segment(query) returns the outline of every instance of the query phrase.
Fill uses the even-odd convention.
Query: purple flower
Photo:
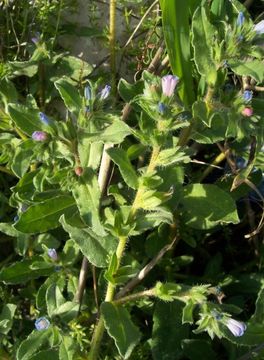
[[[56,261],[58,260],[58,256],[56,250],[53,248],[49,248],[47,252],[49,257],[53,260]]]
[[[242,322],[240,322],[231,318],[226,321],[226,325],[231,332],[235,337],[239,337],[243,335],[246,329],[246,324]]]
[[[164,103],[160,102],[159,101],[158,108],[159,113],[164,114],[166,110],[166,105]]]
[[[179,80],[180,79],[176,76],[172,75],[167,75],[162,77],[162,87],[163,95],[170,97],[173,95],[175,88]]]
[[[36,131],[32,133],[32,138],[33,140],[42,142],[47,140],[48,138],[48,136],[46,132],[42,131]]]
[[[244,16],[243,12],[239,12],[237,19],[237,26],[242,26],[245,20],[245,16]]]
[[[102,100],[106,99],[109,95],[110,93],[111,87],[110,85],[106,85],[102,90],[100,94],[100,99]]]
[[[31,41],[36,45],[39,43],[40,39],[40,33],[38,32],[36,32],[35,36],[31,38]]]
[[[245,90],[243,94],[243,97],[246,102],[248,102],[252,100],[253,93],[251,93],[253,92],[249,90]]]
[[[260,35],[264,33],[264,20],[261,21],[254,26],[254,30],[258,33],[256,34],[260,34]]]
[[[39,331],[45,330],[49,328],[50,324],[49,320],[45,317],[41,317],[37,319],[36,318],[35,324],[35,328]]]
[[[46,115],[42,112],[40,112],[39,115],[39,117],[42,123],[46,125],[49,125],[50,123],[50,121]]]
[[[91,87],[87,85],[84,90],[84,96],[87,100],[91,100],[92,96]]]
[[[28,208],[28,205],[26,204],[22,204],[20,210],[23,214]]]

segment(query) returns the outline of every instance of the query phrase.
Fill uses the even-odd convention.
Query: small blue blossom
[[[161,113],[163,115],[165,113],[166,109],[166,105],[164,103],[160,102],[159,101],[158,108],[159,113]]]
[[[110,85],[106,85],[102,90],[100,93],[100,99],[102,100],[106,99],[109,95],[110,93],[111,87]]]
[[[26,204],[22,204],[20,210],[23,214],[28,208],[28,205]]]
[[[49,125],[50,123],[50,121],[46,115],[42,112],[40,112],[39,115],[39,117],[42,123],[46,125]]]
[[[245,102],[247,102],[251,101],[253,96],[253,92],[249,90],[245,90],[243,94],[243,99],[244,97]]]
[[[264,20],[262,20],[254,26],[254,31],[255,29],[256,33],[260,35],[264,33]]]
[[[19,216],[17,215],[16,215],[13,220],[15,222],[17,222],[19,220]]]
[[[53,248],[49,248],[47,252],[49,257],[53,260],[56,261],[58,260],[58,256],[56,250]]]
[[[243,24],[245,20],[245,17],[243,12],[239,12],[237,19],[237,26],[241,27]]]
[[[59,272],[62,268],[61,266],[57,265],[54,267],[55,272]]]
[[[212,309],[211,314],[214,318],[215,319],[219,321],[220,320],[223,318],[223,315],[217,311],[216,310],[213,310]]]
[[[36,32],[34,37],[31,38],[31,41],[36,45],[39,43],[40,39],[40,33],[38,32]]]
[[[36,318],[35,324],[35,328],[39,331],[45,330],[49,328],[50,324],[49,320],[45,317],[41,317],[37,319]]]
[[[231,332],[235,337],[239,337],[243,335],[246,329],[246,324],[242,322],[240,322],[231,318],[226,320],[225,324]]]
[[[87,101],[91,100],[92,96],[91,87],[88,85],[87,85],[84,90],[84,95],[85,99],[89,100]]]

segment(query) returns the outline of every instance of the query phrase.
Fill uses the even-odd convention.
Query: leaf
[[[11,265],[1,269],[0,274],[0,280],[7,284],[16,284],[23,283],[32,279],[38,278],[42,276],[48,276],[54,271],[53,267],[51,268],[49,264],[46,263],[46,267],[42,268],[38,267],[32,268],[32,266],[36,261],[42,259],[38,257],[33,257],[30,259],[23,260],[19,262],[16,262]],[[41,262],[45,265],[44,261]]]
[[[211,345],[209,341],[198,339],[184,339],[182,342],[182,347],[184,354],[188,359],[193,360],[201,359],[204,360],[208,360],[217,359],[217,355],[213,350]]]
[[[65,221],[64,216],[60,220],[64,230],[68,232],[71,238],[76,242],[83,254],[83,255],[87,257],[90,262],[94,265],[98,267],[103,267],[107,266],[108,261],[108,257],[110,253],[115,251],[117,245],[116,240],[112,237],[108,235],[103,237],[99,236],[92,231],[88,228],[77,228],[70,225]]]
[[[179,92],[183,101],[186,105],[190,105],[194,100],[194,94],[192,72],[190,45],[189,9],[189,5],[188,1],[183,2],[182,0],[167,0],[162,2],[162,22],[167,51],[169,56],[171,66],[173,73],[181,79],[182,87]]]
[[[59,226],[59,219],[61,215],[72,215],[76,208],[74,199],[70,196],[65,195],[61,195],[44,201],[40,203],[33,205],[27,209],[24,213],[22,213],[18,221],[14,226],[18,230],[24,233],[38,233],[47,231],[47,230],[55,228]]]
[[[178,301],[174,301],[169,303],[159,302],[156,303],[153,319],[154,321],[152,337],[152,354],[154,360],[174,360],[181,359],[183,354],[181,346],[181,341],[186,338],[188,338],[188,325],[182,325],[181,321],[183,304]]]
[[[7,109],[8,103],[13,103],[17,102],[17,93],[16,89],[14,85],[11,81],[6,78],[2,78],[0,81],[0,96],[1,100],[5,105],[5,109]]]
[[[192,26],[193,38],[192,43],[194,50],[194,59],[198,70],[201,75],[206,77],[208,83],[213,85],[215,83],[217,75],[216,66],[213,57],[214,41],[214,37],[216,30],[213,25],[208,21],[209,17],[206,10],[207,9],[203,6],[198,7],[193,16]]]
[[[54,349],[41,351],[37,353],[32,357],[31,356],[30,360],[48,360],[46,359],[53,360],[59,360],[59,355],[57,349],[56,349],[52,348]]]
[[[163,167],[172,165],[179,162],[186,162],[190,161],[190,159],[182,150],[181,152],[181,147],[173,147],[175,148],[171,148],[160,151],[160,152],[156,160],[156,165],[159,166],[163,166]]]
[[[13,322],[13,318],[17,307],[17,305],[13,304],[8,304],[8,303],[3,305],[2,311],[0,315],[0,333],[6,335],[11,330]]]
[[[120,79],[119,83],[118,84],[118,90],[123,100],[127,103],[128,103],[136,96],[142,93],[143,93],[144,85],[144,81],[140,80],[135,83],[131,84],[129,83],[124,79]]]
[[[158,226],[162,223],[172,224],[173,222],[173,215],[170,211],[165,208],[159,207],[155,211],[148,213],[139,213],[137,217],[136,218],[136,226],[134,230],[131,232],[134,234],[139,234],[144,232],[149,229],[152,229]]]
[[[12,171],[20,178],[26,173],[31,162],[31,158],[34,152],[33,151],[34,146],[35,146],[34,142],[30,139],[23,142],[16,147],[14,156],[12,160],[11,167]]]
[[[74,360],[74,358],[76,347],[74,339],[68,336],[63,336],[62,341],[60,345],[59,352],[59,359],[62,360]]]
[[[51,327],[46,330],[39,331],[35,330],[23,341],[21,343],[18,349],[16,356],[16,360],[31,360],[33,356],[41,350],[45,350],[50,349],[53,347],[53,342],[55,334],[55,332],[58,332],[56,328]]]
[[[12,77],[21,76],[25,76],[32,77],[37,73],[38,69],[38,64],[34,61],[25,61],[21,62],[17,61],[12,61],[14,62],[9,62],[8,65],[10,72],[12,73]]]
[[[234,61],[230,60],[229,62],[228,60],[228,65],[237,75],[244,76],[249,76],[253,78],[259,83],[263,82],[264,78],[264,69],[263,62],[259,60],[243,61],[238,61],[240,60]]]
[[[39,111],[36,109],[26,107],[26,106],[15,104],[10,103],[8,106],[8,112],[10,116],[14,122],[16,126],[26,134],[30,137],[34,131],[39,131],[43,130],[43,126],[39,118]]]
[[[107,152],[110,157],[119,168],[121,174],[123,178],[127,185],[134,189],[137,189],[138,185],[138,178],[136,172],[131,164],[126,152],[122,149],[118,148],[111,148],[107,150]]]
[[[115,119],[113,123],[100,132],[94,133],[82,132],[81,137],[88,141],[89,142],[98,142],[109,143],[118,144],[122,142],[126,136],[130,135],[131,132],[129,126],[122,121],[117,119]]]
[[[235,224],[239,222],[235,201],[233,199],[229,194],[213,184],[192,184],[184,187],[184,196],[181,201],[184,208],[184,213],[183,215],[187,225],[197,229],[209,229],[219,224],[233,223]]]
[[[140,339],[141,335],[137,327],[133,323],[130,318],[129,312],[123,307],[114,305],[109,302],[105,302],[101,304],[101,309],[105,324],[108,334],[114,339],[116,346],[120,354],[124,359],[128,359],[132,352],[134,348],[138,343]]]
[[[96,174],[90,169],[86,169],[84,173],[73,186],[72,191],[75,200],[80,213],[86,224],[93,229],[94,232],[104,236],[105,232],[100,221],[99,210],[101,193],[99,187]]]
[[[46,299],[47,309],[49,317],[52,317],[53,314],[56,310],[58,308],[63,304],[64,304],[66,300],[64,298],[61,292],[59,287],[58,287],[55,282],[54,284],[52,284],[47,288],[46,295]]]
[[[71,112],[77,116],[78,118],[79,113],[82,108],[82,100],[78,91],[68,80],[66,77],[64,77],[54,82],[54,84],[57,89],[59,92],[65,104],[65,105],[69,110]]]

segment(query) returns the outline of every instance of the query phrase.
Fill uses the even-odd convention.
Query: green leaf
[[[64,230],[68,232],[71,238],[76,242],[83,254],[83,255],[87,257],[90,262],[94,265],[98,267],[103,267],[107,266],[109,254],[115,251],[117,244],[116,240],[112,237],[108,235],[103,237],[99,236],[92,231],[88,228],[77,228],[70,225],[65,221],[64,216],[60,220]]]
[[[82,108],[82,100],[78,91],[68,80],[65,76],[54,83],[54,84],[57,89],[59,92],[65,104],[65,105],[69,110],[71,112],[77,116],[78,118],[79,113]]]
[[[115,119],[113,123],[108,126],[103,130],[101,132],[93,133],[86,132],[82,132],[80,136],[89,142],[98,142],[109,143],[118,144],[122,142],[126,136],[130,135],[131,132],[129,126],[122,121],[117,119]]]
[[[120,79],[118,86],[118,90],[123,100],[128,103],[136,96],[142,93],[143,93],[144,85],[144,81],[141,80],[136,82],[136,83],[131,84],[129,83],[124,79]]]
[[[264,69],[263,62],[259,60],[243,61],[236,60],[238,61],[236,61],[230,60],[229,59],[228,64],[233,71],[238,75],[243,76],[249,76],[253,78],[259,83],[263,82],[264,78]]]
[[[47,231],[47,230],[55,228],[59,226],[59,219],[61,215],[72,215],[76,208],[75,204],[75,200],[70,196],[65,195],[61,195],[44,201],[40,203],[34,205],[30,207],[23,213],[21,215],[18,222],[13,226],[18,230],[24,233],[38,233]]]
[[[54,343],[54,338],[58,336],[59,335],[54,333],[58,333],[58,329],[51,327],[47,329],[40,331],[35,330],[23,341],[22,342],[19,347],[16,356],[16,360],[31,360],[33,356],[41,350],[45,350],[50,349],[53,347]]]
[[[197,229],[209,229],[214,227],[219,224],[235,223],[234,224],[239,222],[235,201],[233,199],[229,194],[213,184],[192,184],[184,187],[184,196],[181,201],[184,208],[184,215],[183,215],[187,225]]]
[[[11,330],[13,322],[13,318],[17,307],[17,305],[13,304],[4,304],[0,316],[0,333],[6,335]]]
[[[43,130],[43,126],[39,118],[39,112],[37,109],[25,107],[26,106],[15,104],[9,104],[8,107],[8,112],[10,116],[14,122],[17,127],[29,136],[31,136],[34,131],[39,131]]]
[[[62,341],[60,345],[59,352],[59,359],[62,360],[74,360],[74,358],[76,347],[74,339],[68,336],[63,336]]]
[[[20,62],[18,61],[8,62],[9,71],[10,70],[12,74],[12,77],[19,76],[25,76],[32,77],[37,73],[38,69],[38,64],[34,61],[26,61]]]
[[[167,149],[160,151],[160,152],[156,160],[156,165],[159,166],[163,166],[163,167],[172,165],[179,162],[186,162],[190,161],[190,159],[182,150],[181,152],[181,147],[175,147],[173,148]]]
[[[58,350],[54,348],[50,350],[44,350],[37,353],[32,357],[31,356],[30,360],[48,360],[46,359],[53,360],[59,360],[59,357]]]
[[[190,44],[189,12],[189,5],[188,1],[176,0],[167,0],[162,2],[162,20],[164,36],[172,70],[174,74],[180,77],[182,86],[179,92],[183,101],[186,105],[190,105],[194,100],[194,96],[191,59]]]
[[[200,6],[195,12],[193,16],[192,26],[193,38],[192,42],[194,50],[194,59],[198,70],[201,75],[206,77],[208,83],[214,85],[217,76],[216,65],[214,61],[213,48],[214,50],[214,37],[216,30],[213,25],[209,21],[209,16],[204,6]]]
[[[31,162],[31,158],[33,154],[33,149],[35,145],[33,141],[30,139],[23,142],[16,147],[14,156],[12,160],[11,167],[12,171],[19,177],[21,178],[26,172]]]
[[[32,279],[38,278],[42,276],[48,276],[54,271],[53,267],[51,268],[49,264],[46,264],[46,267],[32,267],[35,262],[42,258],[36,257],[32,257],[31,259],[23,260],[19,262],[14,263],[11,265],[2,269],[0,272],[0,280],[7,284],[16,284],[23,283]],[[41,262],[45,265],[44,261]]]
[[[134,234],[139,234],[144,232],[149,229],[152,229],[158,226],[162,223],[172,224],[173,222],[173,215],[169,210],[165,208],[160,207],[155,210],[155,211],[148,213],[138,213],[138,215],[136,218],[136,226],[134,230],[131,232]]]
[[[99,187],[96,174],[90,169],[86,169],[82,176],[78,180],[74,185],[73,183],[72,193],[76,202],[77,206],[82,217],[85,221],[88,226],[92,228],[94,232],[104,236],[105,233],[100,221],[99,210],[101,193]]]
[[[140,339],[141,335],[137,327],[133,323],[130,318],[129,312],[123,307],[114,305],[110,302],[106,302],[101,304],[101,309],[107,331],[110,336],[114,339],[116,346],[120,354],[124,359],[128,359],[132,352],[134,348],[138,343]]]
[[[211,345],[209,341],[198,339],[184,339],[182,342],[182,347],[184,354],[188,359],[193,360],[201,359],[204,360],[208,360],[217,359],[217,355],[213,350]]]
[[[157,302],[155,308],[153,319],[154,321],[152,339],[152,354],[154,360],[174,360],[181,359],[183,354],[181,346],[181,341],[186,338],[188,338],[188,325],[182,325],[181,321],[182,315],[183,304],[178,301],[174,301],[169,303]]]
[[[53,313],[63,304],[65,303],[65,300],[61,292],[59,287],[54,283],[49,286],[46,292],[46,299],[47,309],[49,317],[52,317]]]
[[[126,152],[122,149],[118,148],[111,148],[107,150],[107,152],[110,157],[119,168],[121,174],[123,178],[127,185],[134,189],[137,189],[138,185],[138,178],[136,172],[131,164]]]
[[[7,109],[8,103],[13,103],[17,102],[17,92],[15,87],[11,81],[6,78],[4,78],[0,80],[0,96],[1,100],[5,105],[5,109]]]

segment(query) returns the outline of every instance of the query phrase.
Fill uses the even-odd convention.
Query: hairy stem
[[[116,52],[115,48],[116,44],[116,0],[110,0],[109,13],[110,11],[109,18],[109,38],[110,58],[110,69],[112,76],[112,86],[115,93],[116,89]]]

